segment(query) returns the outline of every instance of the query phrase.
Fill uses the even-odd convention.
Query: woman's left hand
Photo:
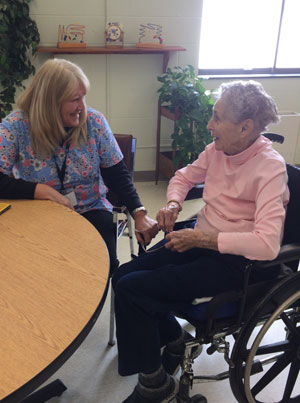
[[[146,245],[150,244],[151,240],[156,236],[159,231],[159,228],[157,222],[146,215],[144,211],[140,211],[142,212],[137,212],[134,218],[135,222],[135,231],[136,237],[139,243],[146,246]]]
[[[180,252],[184,252],[190,249],[195,248],[206,248],[216,250],[218,250],[218,233],[208,233],[201,231],[197,229],[191,229],[189,228],[171,232],[165,236],[168,242],[164,246],[172,251]]]

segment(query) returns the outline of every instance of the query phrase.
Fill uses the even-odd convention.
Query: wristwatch
[[[148,213],[146,208],[143,206],[139,206],[141,207],[138,207],[131,212],[132,217],[134,218],[137,212],[142,211],[143,211],[147,214]]]

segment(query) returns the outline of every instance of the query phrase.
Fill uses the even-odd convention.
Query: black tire
[[[189,403],[207,403],[207,399],[205,398],[206,397],[200,394],[199,394],[192,396],[190,399]]]
[[[270,402],[270,392],[274,393],[273,387],[276,383],[277,403],[300,403],[300,377],[297,381],[300,369],[300,272],[291,278],[287,278],[271,290],[269,294],[261,301],[257,305],[249,319],[240,332],[233,349],[231,358],[234,364],[234,368],[230,368],[229,374],[232,391],[239,403],[254,403]],[[262,367],[265,360],[266,368]],[[278,388],[283,390],[278,392]]]

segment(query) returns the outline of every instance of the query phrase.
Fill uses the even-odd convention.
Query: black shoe
[[[192,335],[185,331],[184,330],[184,334],[183,341],[175,348],[171,348],[167,345],[164,349],[162,355],[162,364],[166,372],[171,375],[176,375],[184,358],[185,348],[185,342],[191,341],[195,339]],[[198,345],[192,348],[191,353],[192,358],[196,357],[201,353],[202,345]]]
[[[178,382],[176,382],[172,377],[170,380],[170,385],[165,394],[165,396],[157,397],[157,396],[152,399],[142,396],[139,390],[138,386],[137,385],[131,395],[127,397],[128,398],[121,403],[176,403],[176,396],[178,389]]]

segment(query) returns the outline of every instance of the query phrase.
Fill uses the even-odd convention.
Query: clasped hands
[[[216,250],[218,250],[218,232],[205,232],[198,229],[187,228],[176,231],[173,231],[174,226],[181,208],[178,202],[169,202],[166,206],[159,210],[156,218],[160,229],[166,233],[166,240],[168,241],[165,245],[166,248],[177,252],[184,252],[193,248],[206,248]]]
[[[177,252],[184,252],[196,246],[194,234],[194,230],[189,228],[176,231],[173,231],[174,226],[181,208],[179,203],[171,201],[166,206],[159,210],[156,217],[158,224],[159,228],[166,233],[166,240],[168,241],[165,245],[166,248]]]
[[[180,206],[174,203],[168,203],[167,206],[160,209],[156,216],[157,222],[153,220],[145,214],[144,210],[135,214],[135,232],[137,239],[140,244],[145,246],[149,244],[161,229],[166,233],[172,231],[179,212]]]

